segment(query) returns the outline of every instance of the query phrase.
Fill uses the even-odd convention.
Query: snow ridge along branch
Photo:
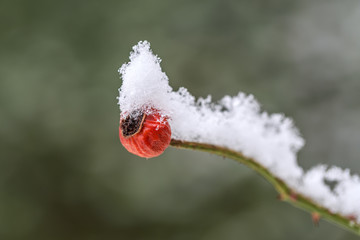
[[[315,218],[321,216],[360,235],[360,176],[350,174],[350,170],[334,166],[318,165],[306,172],[297,164],[297,152],[304,146],[304,141],[291,119],[286,117],[282,114],[269,114],[261,110],[260,105],[254,97],[241,92],[234,97],[226,96],[216,103],[211,101],[211,96],[196,99],[184,88],[175,91],[170,87],[168,77],[161,69],[159,57],[153,54],[148,41],[142,41],[133,47],[130,57],[130,62],[123,64],[119,71],[122,78],[122,84],[119,93],[118,101],[121,113],[121,123],[128,124],[119,128],[120,139],[126,139],[126,147],[136,154],[143,157],[153,157],[161,154],[169,143],[173,146],[209,152],[234,159],[252,168],[266,178],[276,189],[280,194],[280,198],[312,213]],[[123,130],[136,130],[133,135],[127,137]],[[326,182],[332,182],[335,186],[329,186]]]

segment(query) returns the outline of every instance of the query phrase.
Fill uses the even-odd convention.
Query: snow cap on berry
[[[168,103],[169,99],[169,94],[172,90],[168,83],[168,78],[165,73],[161,71],[160,62],[162,61],[157,56],[153,54],[150,48],[150,43],[146,41],[140,41],[137,45],[133,47],[133,50],[130,55],[130,62],[123,64],[119,70],[123,80],[121,88],[119,90],[119,95],[118,99],[121,112],[126,113],[130,113],[137,109],[142,109],[150,112],[152,108],[162,111]]]

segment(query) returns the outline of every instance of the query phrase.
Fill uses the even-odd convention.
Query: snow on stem
[[[184,88],[175,91],[170,87],[167,75],[160,68],[160,58],[152,53],[149,42],[141,41],[134,47],[130,55],[130,62],[123,64],[119,71],[123,80],[118,99],[122,118],[127,119],[126,126],[120,126],[120,139],[126,138],[126,142],[131,142],[132,152],[140,156],[150,156],[143,153],[155,151],[151,156],[155,156],[162,153],[169,141],[159,132],[165,124],[169,124],[171,129],[171,145],[178,147],[204,151],[231,158],[243,163],[258,172],[272,184],[280,194],[280,198],[296,206],[311,212],[313,216],[321,216],[342,226],[360,235],[360,177],[356,175],[351,175],[349,170],[333,166],[318,165],[306,172],[297,164],[297,152],[304,146],[304,141],[292,120],[281,114],[271,114],[261,111],[260,105],[254,97],[241,92],[234,97],[226,96],[216,103],[211,102],[211,96],[197,100]],[[151,128],[143,127],[143,121],[135,121],[139,117],[133,112],[140,109],[142,114],[149,116],[157,115],[158,121],[153,123],[158,127]],[[131,136],[125,136],[123,130],[135,130]],[[335,186],[330,186],[327,182],[331,182]],[[148,142],[144,145],[143,140]]]

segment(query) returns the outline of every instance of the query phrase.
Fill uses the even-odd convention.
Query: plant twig
[[[253,159],[246,157],[240,153],[226,148],[214,145],[201,143],[176,140],[172,139],[171,142],[171,146],[179,148],[189,149],[202,151],[233,159],[249,167],[262,176],[272,184],[280,195],[280,199],[289,203],[296,207],[304,210],[312,214],[316,214],[329,221],[336,224],[341,227],[358,235],[360,235],[360,224],[356,223],[352,216],[344,216],[339,214],[333,213],[328,209],[319,205],[312,200],[298,193],[293,189],[290,188],[286,183],[275,176],[267,169]]]

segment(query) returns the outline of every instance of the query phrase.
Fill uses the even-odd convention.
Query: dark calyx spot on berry
[[[124,137],[129,137],[134,135],[140,131],[144,120],[145,119],[145,115],[142,111],[136,110],[138,111],[134,111],[125,118],[123,119],[121,119],[120,126]]]

